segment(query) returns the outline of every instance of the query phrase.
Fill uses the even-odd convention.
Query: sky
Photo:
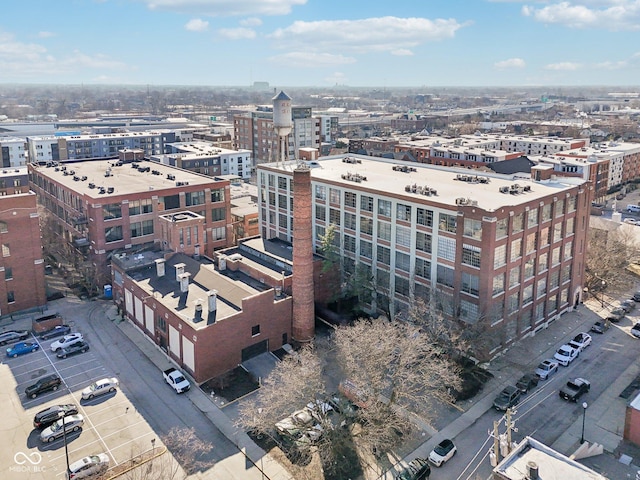
[[[515,86],[576,86],[640,86],[640,0],[299,0],[5,0],[0,3],[0,84],[101,84],[225,86],[249,86],[256,82],[268,82],[271,86],[322,87],[341,85],[357,87]]]

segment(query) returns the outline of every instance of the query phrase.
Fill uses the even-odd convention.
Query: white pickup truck
[[[165,380],[178,394],[188,391],[190,388],[190,384],[189,382],[180,371],[173,367],[163,371],[163,375]]]

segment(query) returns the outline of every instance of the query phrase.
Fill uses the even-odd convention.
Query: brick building
[[[39,308],[46,305],[46,297],[43,255],[36,199],[36,195],[32,192],[27,192],[0,196],[0,239],[2,254],[0,261],[0,297],[0,316],[8,315],[16,312]]]
[[[317,250],[330,224],[334,227],[345,270],[352,273],[357,266],[368,268],[375,281],[375,294],[367,309],[371,312],[403,316],[415,298],[432,299],[443,314],[467,325],[476,325],[487,334],[489,344],[483,355],[491,356],[515,341],[545,327],[581,301],[589,214],[592,190],[589,182],[579,178],[561,178],[543,170],[536,177],[483,173],[480,177],[465,169],[406,163],[357,155],[324,157],[311,163],[313,246]],[[293,162],[265,164],[258,167],[258,180],[261,236],[266,239],[278,238],[289,242],[293,240]]]
[[[95,271],[98,285],[111,282],[109,264],[113,255],[118,253],[163,248],[159,221],[161,216],[187,210],[202,217],[203,225],[196,230],[184,229],[178,233],[181,241],[174,246],[177,252],[197,247],[201,255],[212,256],[214,250],[232,245],[229,194],[229,181],[202,175],[148,161],[125,163],[121,161],[98,160],[60,164],[53,162],[43,165],[29,164],[29,182],[38,196],[38,202],[49,212],[53,230],[59,239],[59,244],[66,252],[81,256]]]
[[[136,255],[118,254],[112,261],[114,299],[124,313],[139,329],[200,383],[231,370],[243,361],[263,352],[277,350],[292,340],[292,254],[282,242],[255,238],[243,240],[239,246],[216,252],[216,265],[204,258],[196,259],[183,253],[163,252],[144,252]],[[314,255],[314,261],[318,263],[322,260]]]

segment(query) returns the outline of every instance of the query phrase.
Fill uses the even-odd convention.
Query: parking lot
[[[0,464],[10,467],[4,478],[63,478],[66,467],[64,440],[60,438],[46,444],[40,440],[40,430],[33,428],[33,418],[36,413],[52,405],[72,403],[78,406],[78,413],[84,417],[84,426],[77,432],[67,433],[67,448],[70,463],[90,454],[105,453],[111,458],[111,465],[124,462],[140,452],[152,448],[151,440],[156,434],[134,407],[127,397],[127,386],[121,384],[122,389],[87,400],[82,400],[81,391],[99,378],[118,376],[106,367],[99,350],[91,348],[88,352],[61,359],[50,350],[50,344],[59,339],[39,341],[41,347],[38,351],[13,358],[4,357],[0,370],[0,380],[5,385],[0,397],[5,408],[2,439],[0,443]],[[53,373],[63,378],[59,390],[45,392],[32,399],[25,396],[24,389],[40,377]],[[83,336],[93,348],[91,331]],[[38,341],[33,335],[25,341]]]

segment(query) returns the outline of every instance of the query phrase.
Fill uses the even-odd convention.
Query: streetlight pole
[[[582,444],[585,442],[584,437],[585,421],[586,415],[586,411],[588,407],[587,401],[582,403],[583,411],[583,417],[582,428],[582,432],[580,440],[580,444]]]
[[[601,282],[601,308],[604,308],[604,290],[606,286],[606,283],[603,279]]]
[[[66,465],[66,473],[65,478],[69,478],[70,473],[70,469],[68,453],[68,449],[66,435],[65,415],[63,415],[62,419],[63,439],[65,451]]]

